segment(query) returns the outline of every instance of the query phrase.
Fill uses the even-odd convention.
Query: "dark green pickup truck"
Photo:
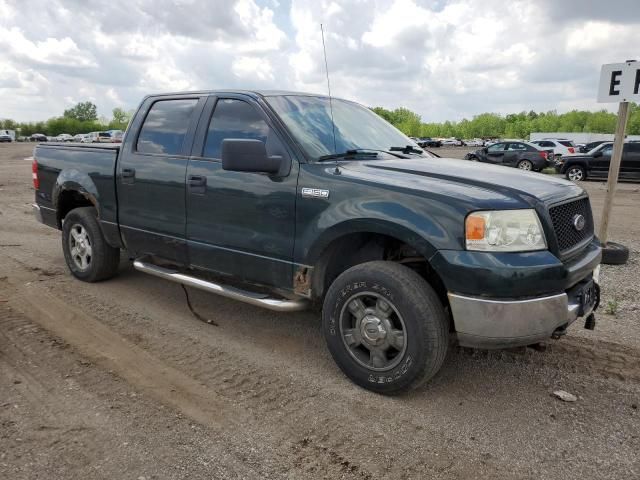
[[[532,344],[563,333],[579,317],[592,329],[599,296],[598,275],[601,253],[586,192],[573,183],[539,174],[459,160],[435,158],[365,107],[352,102],[320,96],[286,92],[210,91],[146,96],[132,120],[121,145],[42,144],[36,148],[33,163],[36,214],[41,222],[61,230],[64,256],[72,274],[83,281],[101,281],[116,275],[121,250],[132,260],[135,268],[153,275],[274,310],[288,312],[321,304],[324,334],[332,356],[345,374],[360,386],[385,394],[414,388],[436,374],[443,362],[451,340],[468,347],[493,348]]]

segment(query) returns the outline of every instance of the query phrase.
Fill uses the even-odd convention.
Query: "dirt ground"
[[[317,313],[278,314],[194,290],[189,292],[196,311],[219,324],[215,327],[196,319],[188,309],[181,286],[134,271],[125,261],[117,278],[96,285],[73,280],[64,265],[59,232],[37,223],[30,212],[33,195],[29,157],[33,145],[0,143],[0,478],[17,479],[329,478],[388,479],[431,478],[603,479],[640,478],[640,268],[640,184],[622,184],[617,197],[610,237],[632,247],[631,261],[623,267],[602,267],[603,299],[595,332],[575,324],[564,339],[549,342],[545,351],[529,349],[486,352],[452,347],[441,373],[420,391],[391,399],[357,388],[340,373],[324,346]],[[602,183],[586,182],[598,218],[605,189]],[[576,403],[565,403],[550,395],[559,388],[577,395]],[[460,156],[465,151],[440,149],[439,154]]]

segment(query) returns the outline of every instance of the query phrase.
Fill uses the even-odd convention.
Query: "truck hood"
[[[469,200],[477,206],[481,202],[494,207],[496,201],[505,203],[505,208],[521,208],[523,203],[532,206],[540,202],[548,204],[583,195],[584,190],[572,182],[549,175],[519,170],[514,168],[456,159],[415,157],[408,159],[373,160],[347,163],[342,165],[347,175],[382,184],[395,188],[404,188],[423,191],[429,194],[452,196],[460,200]]]

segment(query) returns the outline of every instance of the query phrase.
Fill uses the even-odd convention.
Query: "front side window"
[[[392,147],[404,147],[415,144],[412,140],[369,109],[356,103],[334,98],[331,103],[327,97],[296,95],[280,95],[265,98],[282,120],[298,143],[310,158],[317,159],[323,156],[358,149],[370,149],[387,151]]]
[[[602,154],[605,156],[610,156],[612,155],[613,145],[606,145],[602,150]]]
[[[256,109],[245,101],[233,99],[220,99],[216,104],[210,123],[202,157],[213,158],[220,158],[223,139],[256,139],[267,143],[270,129],[265,121]]]
[[[148,113],[143,124],[137,141],[136,150],[140,153],[175,155],[181,154],[183,144],[191,119],[193,112],[198,100],[194,99],[177,99],[175,100],[162,100],[154,103]]]
[[[496,152],[504,150],[504,144],[500,143],[492,145],[488,148],[489,153],[490,152]]]

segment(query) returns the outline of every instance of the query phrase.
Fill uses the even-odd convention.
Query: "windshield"
[[[360,149],[370,149],[387,151],[392,147],[404,147],[410,145],[418,148],[417,144],[391,125],[367,108],[352,102],[332,98],[335,127],[335,149],[329,98],[323,97],[288,95],[267,97],[267,101],[280,117],[309,157],[316,159],[326,155]]]

